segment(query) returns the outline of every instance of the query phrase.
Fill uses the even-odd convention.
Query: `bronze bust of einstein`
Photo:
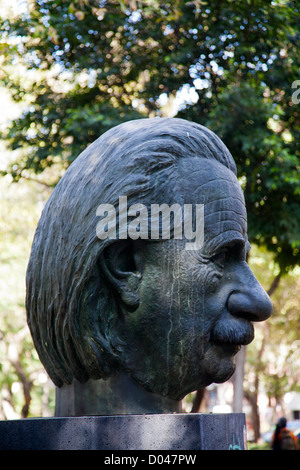
[[[250,343],[254,337],[253,322],[267,319],[272,313],[272,304],[246,263],[246,255],[249,248],[247,237],[247,218],[243,194],[236,176],[236,166],[228,149],[214,133],[199,124],[175,118],[155,118],[130,121],[111,129],[89,146],[71,165],[53,192],[42,214],[34,239],[27,274],[27,293],[26,304],[29,326],[39,357],[57,388],[57,414],[106,414],[180,411],[180,401],[186,394],[209,385],[226,381],[234,372],[234,357],[241,346]],[[195,207],[203,208],[198,246],[187,249],[187,233],[175,237],[175,220],[179,220],[172,208]],[[152,238],[145,210],[169,207],[169,231],[163,232],[162,219],[157,219],[156,236]],[[189,233],[197,237],[197,213],[191,210]],[[126,220],[119,203],[127,203]],[[79,406],[66,404],[70,400]]]

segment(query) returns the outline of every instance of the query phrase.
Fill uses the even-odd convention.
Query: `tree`
[[[17,186],[12,186],[9,176],[0,179],[0,340],[0,419],[24,418],[39,415],[46,416],[53,412],[54,388],[47,376],[34,348],[26,322],[25,305],[25,276],[32,238],[40,213],[42,204],[49,196],[49,191],[35,183],[24,181],[19,182]],[[5,150],[1,146],[1,155],[5,155]]]
[[[225,0],[208,2],[196,1],[189,2],[127,1],[83,0],[72,3],[61,0],[31,0],[16,18],[2,20],[2,45],[6,58],[2,71],[3,80],[16,101],[29,96],[29,103],[21,117],[13,121],[6,136],[12,149],[23,148],[23,155],[8,170],[16,181],[23,176],[42,173],[49,166],[59,163],[65,169],[87,145],[109,128],[125,120],[162,114],[161,97],[174,98],[184,91],[189,92],[187,100],[177,111],[177,115],[209,126],[221,136],[231,151],[238,165],[239,175],[243,179],[249,219],[250,240],[274,252],[283,273],[299,261],[300,232],[299,187],[299,108],[292,101],[292,84],[297,78],[300,60],[297,50],[299,7],[298,2],[250,0],[239,2]]]
[[[265,250],[255,248],[250,260],[250,264],[256,276],[272,297],[273,307],[273,314],[268,321],[256,326],[256,338],[247,348],[245,366],[244,395],[250,403],[255,442],[260,436],[260,414],[258,404],[258,396],[261,391],[265,391],[271,404],[273,401],[274,417],[276,419],[274,402],[282,406],[282,410],[284,414],[283,399],[285,393],[292,391],[300,392],[299,382],[300,372],[299,351],[299,339],[300,330],[298,308],[298,302],[300,285],[299,280],[299,266],[281,279],[278,285],[278,266],[274,265],[273,255]]]

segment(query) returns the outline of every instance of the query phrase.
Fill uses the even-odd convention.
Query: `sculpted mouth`
[[[223,347],[227,347],[232,349],[237,348],[237,352],[240,349],[241,345],[246,345],[252,342],[254,338],[254,328],[251,322],[241,318],[237,319],[232,318],[232,319],[227,318],[226,321],[219,321],[213,329],[210,336],[210,342]]]
[[[241,347],[241,345],[228,342],[212,341],[211,340],[210,344],[222,350],[222,353],[226,354],[224,355],[228,355],[228,354],[232,356],[236,354],[240,351]]]

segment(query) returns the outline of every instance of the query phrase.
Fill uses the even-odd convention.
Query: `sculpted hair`
[[[50,377],[57,386],[72,382],[74,377],[82,383],[90,378],[96,379],[109,377],[117,367],[119,354],[118,341],[114,336],[114,323],[118,310],[118,302],[108,287],[100,262],[106,246],[119,241],[109,239],[101,240],[96,236],[96,227],[99,219],[96,215],[96,209],[101,204],[108,203],[117,207],[119,196],[128,196],[128,205],[142,203],[148,206],[152,203],[175,202],[180,198],[180,177],[178,173],[178,159],[189,158],[204,158],[217,160],[236,174],[236,167],[230,152],[215,134],[201,125],[176,118],[156,118],[131,121],[111,129],[89,146],[70,166],[54,190],[43,211],[34,238],[26,278],[27,291],[26,306],[28,323],[37,352]]]

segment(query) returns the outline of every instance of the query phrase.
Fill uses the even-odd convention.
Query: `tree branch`
[[[270,287],[267,292],[269,296],[271,296],[277,288],[279,284],[282,274],[281,270],[278,275],[274,278]]]
[[[196,395],[194,399],[193,404],[191,411],[191,413],[195,413],[199,412],[200,406],[202,401],[204,397],[205,392],[205,388],[203,388],[197,390]]]

